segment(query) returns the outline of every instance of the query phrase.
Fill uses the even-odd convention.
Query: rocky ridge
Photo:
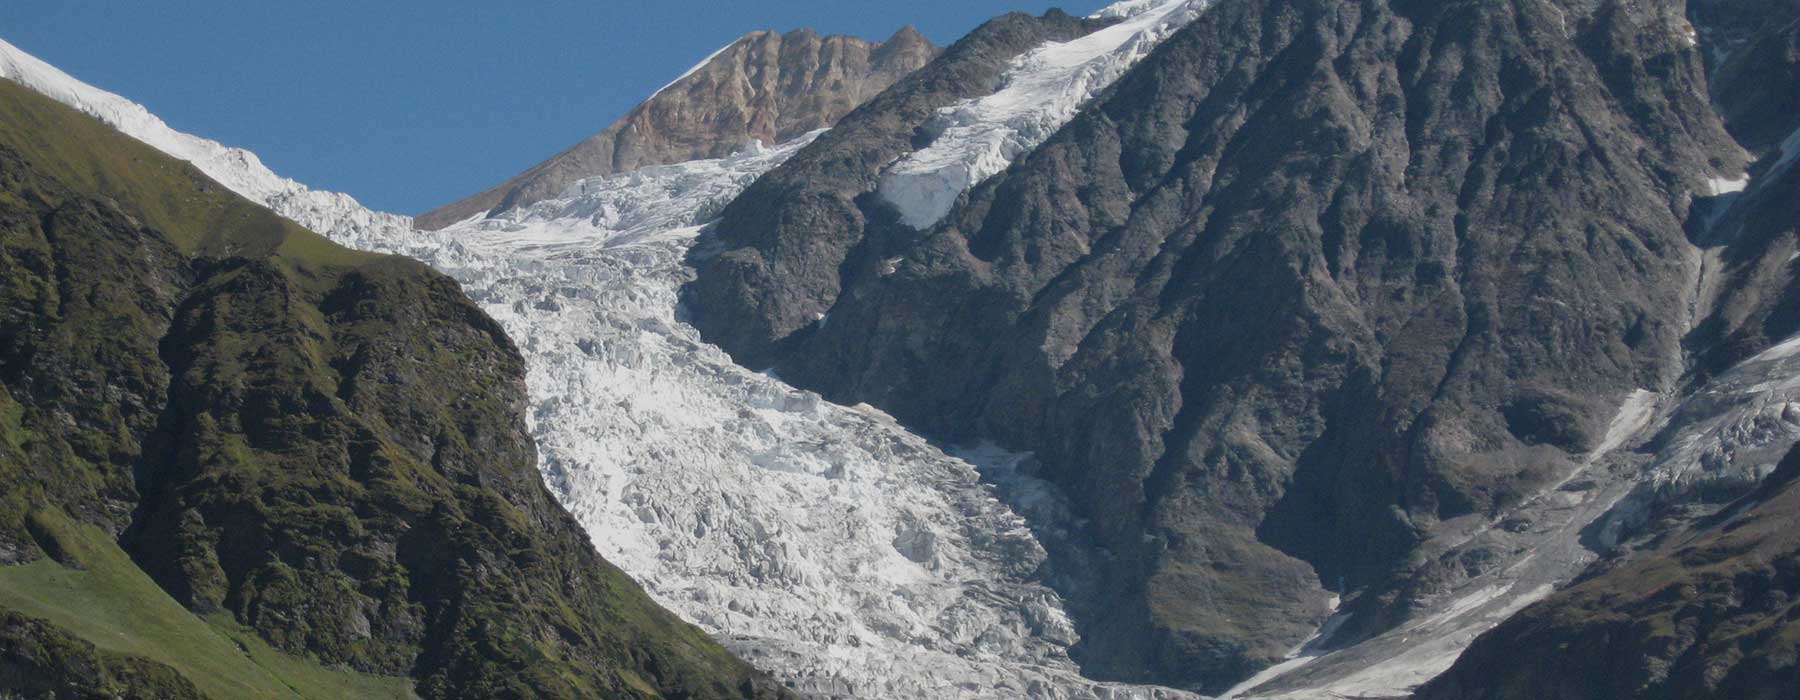
[[[496,187],[417,217],[419,227],[435,230],[480,214],[496,214],[559,196],[567,185],[584,178],[628,172],[642,167],[724,157],[754,141],[771,144],[787,142],[809,132],[828,127],[873,96],[930,60],[939,50],[910,26],[878,44],[847,36],[823,36],[805,29],[782,34],[768,31],[752,32],[719,50],[596,135]]]
[[[1695,299],[1688,392],[1643,450],[1651,455],[1644,481],[1591,529],[1596,548],[1610,555],[1568,587],[1479,638],[1450,671],[1420,690],[1421,698],[1774,698],[1787,696],[1800,678],[1800,623],[1792,601],[1800,545],[1792,535],[1800,518],[1800,502],[1795,501],[1796,441],[1800,436],[1800,394],[1794,391],[1798,291],[1792,268],[1800,240],[1800,119],[1791,108],[1800,64],[1800,3],[1780,1],[1747,3],[1693,2],[1688,7],[1697,42],[1708,52],[1712,95],[1729,129],[1755,160],[1742,178],[1720,180],[1690,221],[1694,242],[1705,251]]]
[[[1075,494],[1110,565],[1099,582],[1065,581],[1085,641],[1077,656],[1091,674],[1222,691],[1293,655],[1331,616],[1334,647],[1374,639],[1428,617],[1449,591],[1492,572],[1513,554],[1463,543],[1518,507],[1549,508],[1544,497],[1613,450],[1636,442],[1647,409],[1633,397],[1681,394],[1692,297],[1705,257],[1688,241],[1689,212],[1741,179],[1748,161],[1710,105],[1708,61],[1678,3],[1534,2],[1509,3],[1219,3],[1161,45],[1045,143],[976,188],[935,227],[915,232],[873,202],[855,215],[772,172],[725,211],[718,257],[702,261],[692,292],[698,326],[735,356],[845,403],[868,402],[944,441],[990,440],[1040,457],[1046,477]],[[1446,668],[1469,638],[1572,577],[1595,556],[1579,543],[1581,528],[1611,505],[1599,493],[1544,532],[1567,548],[1547,569],[1466,600],[1496,603],[1396,690]],[[855,176],[873,182],[887,165],[827,136],[795,159],[861,165]],[[927,147],[930,133],[901,149]]]

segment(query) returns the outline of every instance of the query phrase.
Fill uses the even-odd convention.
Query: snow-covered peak
[[[84,82],[0,39],[0,78],[12,80],[102,121],[128,135],[174,157],[192,163],[211,178],[245,198],[258,202],[310,229],[321,232],[360,230],[374,228],[411,229],[410,218],[368,210],[347,194],[317,191],[271,172],[254,153],[175,130],[144,107],[125,98]]]
[[[939,134],[930,145],[899,160],[883,177],[879,194],[901,211],[903,221],[912,228],[927,229],[943,218],[965,190],[1005,169],[1015,160],[1040,145],[1075,116],[1083,106],[1127,72],[1163,40],[1199,17],[1214,0],[1126,0],[1101,9],[1093,17],[1121,19],[1117,24],[1070,41],[1047,43],[1014,59],[1003,75],[1003,87],[991,95],[962,101],[939,110],[927,128]]]

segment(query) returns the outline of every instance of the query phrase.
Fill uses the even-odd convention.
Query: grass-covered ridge
[[[278,250],[285,258],[312,263],[353,264],[375,256],[343,248],[256,204],[238,197],[188,163],[170,157],[148,145],[118,133],[109,126],[41,96],[16,83],[0,79],[0,141],[72,194],[111,202],[142,223],[161,232],[185,252],[217,256],[263,257]],[[18,193],[5,193],[1,197],[17,197]]]
[[[583,533],[544,489],[524,422],[523,360],[498,326],[469,302],[454,282],[411,260],[350,252],[232,194],[192,169],[61,105],[0,80],[0,589],[0,663],[75,670],[69,687],[100,693],[187,695],[169,689],[186,681],[194,698],[276,697],[389,696],[407,686],[423,698],[745,698],[777,696],[752,669],[651,601],[637,585],[597,556]]]
[[[95,526],[70,523],[61,513],[49,509],[31,515],[33,532],[58,552],[60,561],[46,558],[27,564],[0,568],[0,608],[49,622],[105,652],[148,660],[171,668],[210,697],[256,699],[413,698],[410,680],[328,669],[319,664],[276,651],[253,634],[222,617],[210,624],[176,602],[139,569],[111,538]]]

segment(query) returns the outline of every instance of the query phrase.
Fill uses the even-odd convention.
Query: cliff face
[[[231,194],[192,168],[9,82],[0,82],[0,500],[1,656],[0,692],[35,693],[33,665],[63,665],[67,688],[215,697],[259,697],[252,688],[279,676],[291,693],[320,697],[316,678],[353,668],[370,678],[409,677],[422,697],[763,697],[755,672],[649,600],[634,583],[595,555],[585,536],[544,490],[523,420],[523,365],[510,340],[447,279],[412,261],[349,252]]]
[[[1729,128],[1754,158],[1745,190],[1724,193],[1703,205],[1691,225],[1697,243],[1708,251],[1698,296],[1703,318],[1686,340],[1695,355],[1689,378],[1692,397],[1653,446],[1660,463],[1696,462],[1673,478],[1664,478],[1619,520],[1626,544],[1569,587],[1480,637],[1450,671],[1420,690],[1421,700],[1536,698],[1625,699],[1787,698],[1800,682],[1800,536],[1800,448],[1772,458],[1767,451],[1790,443],[1800,411],[1789,397],[1773,396],[1745,406],[1755,418],[1734,425],[1726,442],[1697,461],[1667,458],[1710,442],[1683,429],[1685,416],[1708,414],[1773,386],[1780,392],[1793,377],[1791,338],[1800,328],[1800,295],[1792,262],[1800,234],[1800,116],[1792,107],[1800,80],[1800,2],[1774,0],[1743,3],[1693,1],[1687,9],[1714,63],[1712,94]]]
[[[698,303],[696,323],[713,341],[727,348],[740,363],[753,367],[769,367],[777,340],[812,322],[831,305],[849,275],[877,264],[888,252],[904,250],[917,235],[899,225],[897,214],[876,199],[882,169],[929,141],[928,126],[938,110],[966,98],[989,94],[999,87],[1007,61],[1047,41],[1065,41],[1091,32],[1107,23],[1053,12],[1041,18],[1015,13],[988,22],[946,50],[942,56],[874,100],[747,189],[720,214],[717,237],[727,248],[722,254],[696,261],[703,272],[687,292]]]
[[[596,135],[499,186],[416,218],[418,227],[435,230],[477,214],[509,210],[554,197],[577,179],[627,172],[646,166],[726,156],[756,140],[771,145],[829,126],[935,56],[938,49],[909,26],[879,45],[848,36],[824,37],[808,29],[781,34],[761,30],[742,37]]]
[[[1153,53],[1047,143],[975,189],[934,229],[912,232],[858,191],[824,197],[799,168],[818,161],[872,183],[886,163],[832,134],[746,192],[718,225],[719,249],[689,291],[699,327],[737,357],[845,403],[870,402],[947,441],[992,440],[1042,457],[1049,476],[1081,500],[1105,563],[1087,589],[1083,667],[1094,674],[1219,690],[1282,658],[1327,616],[1329,593],[1359,591],[1338,643],[1380,632],[1402,617],[1437,575],[1408,557],[1446,521],[1489,517],[1575,470],[1627,393],[1679,386],[1700,260],[1688,237],[1690,207],[1710,190],[1707,179],[1743,172],[1744,157],[1709,104],[1706,67],[1679,4],[1589,0],[1494,2],[1248,2],[1220,3]],[[913,76],[922,83],[956,51]]]

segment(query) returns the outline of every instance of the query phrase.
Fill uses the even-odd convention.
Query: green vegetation
[[[782,696],[702,632],[656,606],[636,584],[596,555],[585,535],[544,488],[522,417],[524,362],[498,325],[467,300],[455,283],[412,260],[350,252],[238,197],[191,168],[47,99],[0,80],[0,565],[0,628],[0,662],[66,675],[57,683],[95,695],[179,698],[358,697],[495,698],[738,699]],[[41,691],[0,673],[0,694]]]
[[[407,700],[414,697],[410,680],[328,670],[316,663],[281,653],[229,620],[219,619],[210,624],[178,604],[133,564],[129,557],[97,527],[73,523],[56,511],[40,511],[32,516],[33,529],[63,558],[61,562],[45,559],[22,566],[0,567],[0,608],[49,622],[104,651],[153,661],[175,669],[208,696],[215,699],[302,698],[325,700],[360,698]]]
[[[17,152],[43,175],[58,181],[72,192],[114,203],[144,225],[162,232],[188,253],[258,257],[276,252],[315,264],[351,265],[377,257],[339,247],[262,207],[236,196],[192,166],[121,134],[101,122],[50,101],[13,82],[0,80],[0,142]],[[7,197],[17,202],[18,194],[8,192]]]

